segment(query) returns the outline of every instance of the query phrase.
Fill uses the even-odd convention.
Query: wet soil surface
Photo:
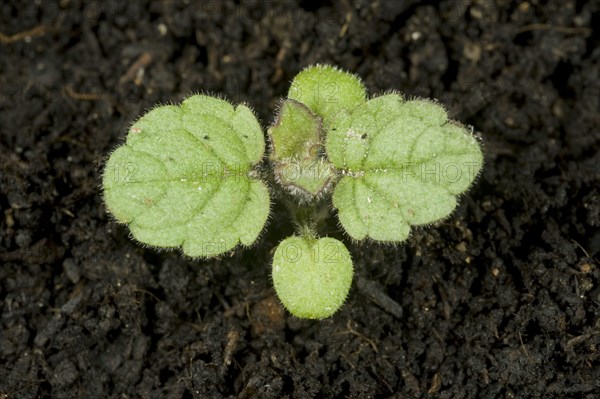
[[[0,177],[0,398],[14,398],[597,398],[600,391],[600,150],[599,3],[595,1],[329,1],[317,7],[314,2],[236,1],[183,2],[167,1],[8,1],[2,2],[0,12]],[[485,170],[450,218],[436,225],[417,229],[407,243],[395,247],[347,242],[355,262],[355,279],[346,305],[331,318],[323,321],[298,320],[285,312],[276,298],[269,278],[272,249],[291,232],[289,214],[276,206],[266,232],[255,246],[214,261],[196,261],[136,245],[105,211],[99,189],[102,165],[110,151],[122,142],[129,123],[155,103],[178,102],[195,91],[210,92],[252,104],[265,127],[294,75],[304,67],[317,62],[334,64],[360,75],[372,94],[396,89],[410,96],[435,97],[448,108],[451,117],[473,126],[485,145]]]

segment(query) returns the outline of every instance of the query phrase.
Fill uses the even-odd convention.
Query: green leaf
[[[321,126],[322,120],[303,104],[296,101],[287,99],[281,105],[275,124],[268,129],[268,133],[271,139],[272,147],[271,159],[277,161],[291,159],[301,159],[315,157],[317,149],[321,144]]]
[[[119,222],[128,224],[132,235],[142,243],[159,247],[181,247],[185,254],[192,257],[211,257],[227,252],[238,244],[249,245],[255,241],[264,226],[269,213],[269,193],[264,183],[252,177],[252,169],[262,158],[264,151],[264,139],[260,126],[250,109],[243,105],[233,106],[224,100],[202,95],[196,95],[187,99],[179,106],[165,106],[157,107],[140,118],[130,129],[125,144],[112,153],[107,163],[103,177],[104,199],[108,209]]]
[[[329,132],[326,141],[326,151],[329,159],[344,177],[338,183],[334,190],[332,199],[342,226],[353,239],[360,240],[370,237],[375,240],[396,242],[405,240],[409,234],[411,225],[420,225],[434,222],[446,217],[455,209],[457,202],[456,197],[468,188],[482,167],[483,157],[478,141],[463,126],[448,120],[445,110],[434,102],[423,100],[405,101],[396,93],[375,98],[350,112],[345,111],[339,114]]]
[[[301,198],[311,199],[322,194],[329,186],[329,184],[335,176],[335,172],[332,166],[322,156],[321,128],[322,120],[303,104],[289,99],[283,102],[276,122],[268,131],[272,144],[272,152],[270,157],[274,164],[274,170],[277,182],[293,194],[299,194]]]
[[[305,105],[322,118],[326,128],[331,124],[337,113],[343,110],[352,110],[366,101],[366,90],[360,79],[357,76],[328,65],[318,65],[308,67],[299,73],[294,79],[288,93],[288,98],[295,100]]]
[[[335,177],[335,171],[331,164],[322,159],[289,160],[280,162],[276,164],[274,172],[278,183],[287,188],[290,192],[298,194],[299,191],[311,198],[317,197],[327,190]]]
[[[318,239],[307,236],[294,236],[286,239],[280,243],[274,255],[272,275],[274,286],[278,296],[285,307],[294,315],[301,318],[318,319],[329,317],[339,309],[346,299],[352,281],[353,269],[350,254],[342,242],[332,238],[324,238]]]

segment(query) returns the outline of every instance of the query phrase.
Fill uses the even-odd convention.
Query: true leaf
[[[300,194],[300,198],[311,199],[320,195],[327,189],[335,174],[332,166],[322,156],[322,118],[313,113],[307,106],[294,100],[287,99],[282,104],[275,124],[268,129],[272,145],[272,150],[270,157],[274,164],[274,172],[278,183],[294,194]]]
[[[428,224],[448,216],[455,208],[457,203],[456,197],[467,189],[479,172],[483,161],[481,149],[476,139],[461,125],[448,120],[445,110],[434,102],[423,100],[405,101],[396,93],[375,98],[349,112],[344,110],[337,116],[328,133],[325,146],[328,158],[344,177],[338,183],[333,192],[333,204],[343,227],[352,238],[359,240],[369,237],[375,240],[396,242],[405,240],[409,234],[411,225]]]
[[[181,247],[184,253],[192,257],[211,257],[229,251],[239,243],[249,245],[254,242],[265,224],[269,211],[269,194],[265,184],[251,176],[253,167],[261,160],[264,152],[264,140],[261,128],[251,110],[243,105],[233,106],[224,100],[202,95],[196,95],[187,99],[179,106],[163,106],[155,108],[139,119],[130,129],[125,144],[114,151],[107,163],[103,177],[104,199],[109,210],[119,222],[127,224],[136,239],[146,244],[159,247]]]
[[[272,151],[270,155],[271,159],[275,161],[294,159],[312,158],[316,155],[317,149],[321,143],[321,126],[322,120],[303,104],[293,100],[287,99],[281,105],[275,124],[268,129],[272,144]]]
[[[304,104],[316,114],[323,118],[324,126],[328,128],[339,111],[346,110],[350,111],[366,101],[366,90],[360,79],[355,75],[349,73],[328,65],[316,65],[307,68],[300,72],[293,80],[288,93],[288,98],[292,99]]]
[[[297,160],[291,159],[287,161],[277,163],[274,170],[277,182],[285,187],[290,191],[294,193],[300,191],[308,195],[309,199],[320,195],[328,188],[335,177],[335,172],[331,164],[322,159],[316,159],[309,159]]]

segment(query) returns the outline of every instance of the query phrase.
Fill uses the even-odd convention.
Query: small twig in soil
[[[230,329],[227,335],[227,340],[226,345],[224,350],[223,361],[223,369],[231,364],[232,356],[236,349],[240,336],[240,332],[234,329]]]
[[[138,288],[134,288],[133,291],[134,292],[138,292],[144,294],[146,294],[154,298],[157,302],[161,302],[161,301],[156,295],[151,292],[147,290]]]
[[[270,84],[275,84],[280,81],[283,74],[283,70],[281,65],[286,56],[287,52],[291,46],[289,40],[284,40],[283,44],[278,53],[276,57],[276,65],[275,72],[273,76],[270,80]]]
[[[433,376],[431,386],[427,392],[429,395],[434,394],[439,391],[440,388],[442,384],[441,376],[439,372],[438,372]]]
[[[49,29],[44,25],[39,25],[29,30],[16,33],[12,35],[7,35],[1,32],[0,33],[0,43],[4,44],[8,44],[19,41],[23,40],[28,41],[32,38],[38,36],[44,35]]]
[[[571,347],[580,343],[595,335],[600,334],[600,332],[590,332],[592,333],[587,333],[573,338],[568,341],[567,342],[565,346],[568,349],[572,348]]]
[[[587,35],[591,34],[591,29],[587,28],[557,26],[548,24],[536,23],[533,24],[529,24],[522,27],[516,33],[522,33],[535,30],[549,30],[563,33],[572,34],[582,33],[581,34]]]
[[[576,240],[572,239],[571,238],[571,242],[577,245],[583,252],[588,259],[590,258],[589,254],[582,245],[577,242]]]
[[[339,33],[338,38],[343,38],[347,32],[349,27],[352,20],[352,12],[350,11],[346,13],[344,24],[342,26]]]
[[[138,58],[130,67],[127,71],[119,80],[119,84],[123,84],[129,81],[134,81],[135,86],[139,86],[142,82],[140,81],[142,80],[145,68],[152,62],[152,55],[148,52],[143,52]]]
[[[67,85],[64,90],[67,95],[75,100],[90,101],[101,99],[105,97],[105,95],[98,94],[92,93],[83,93],[75,92],[71,86]]]
[[[525,354],[528,359],[530,363],[533,363],[533,361],[524,345],[522,338],[521,332],[519,330],[518,334],[520,342]]]
[[[347,331],[340,332],[340,334],[347,334],[349,333],[354,335],[362,339],[368,343],[371,346],[375,353],[378,353],[378,348],[375,342],[363,334],[353,329],[351,325],[351,320],[348,320],[346,327],[347,327]]]
[[[403,312],[402,307],[395,301],[383,292],[383,290],[374,283],[358,275],[357,282],[357,286],[360,291],[383,309],[394,316],[399,319],[402,318]]]

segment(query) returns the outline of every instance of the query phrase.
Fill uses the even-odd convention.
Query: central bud
[[[291,99],[286,99],[281,106],[275,124],[268,129],[268,133],[271,140],[272,148],[270,158],[274,165],[275,178],[281,185],[293,194],[297,194],[309,201],[326,193],[335,177],[335,170],[332,164],[325,158],[322,143],[323,139],[322,118],[315,114],[306,105]]]

